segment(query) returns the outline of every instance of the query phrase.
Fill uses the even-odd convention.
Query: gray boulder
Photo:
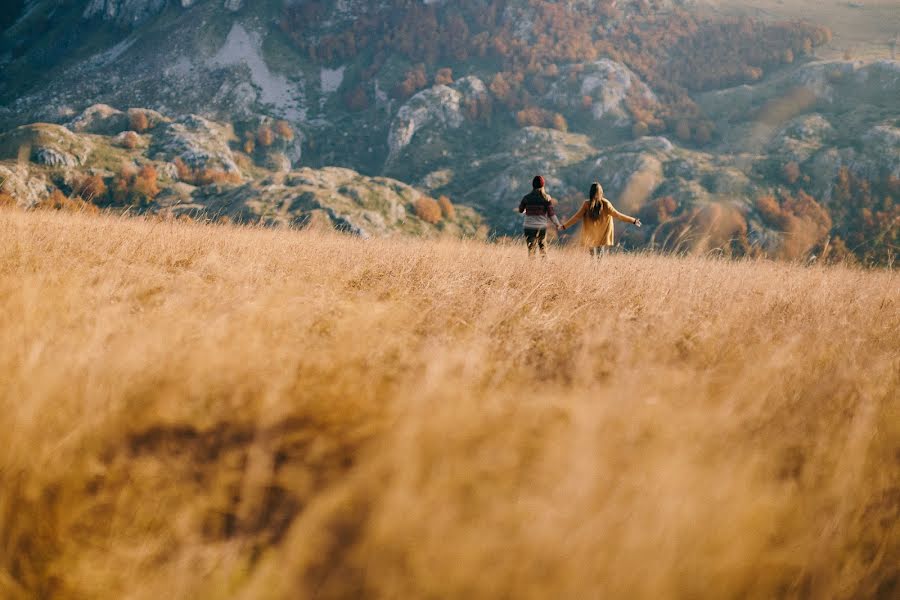
[[[67,128],[76,133],[87,133],[107,135],[111,135],[121,132],[128,127],[129,119],[126,113],[105,104],[95,104],[88,107],[76,117],[66,124]]]
[[[576,83],[570,83],[570,78],[562,78],[553,85],[547,95],[547,99],[560,110],[572,110],[581,106],[584,98],[591,98],[591,112],[595,120],[611,119],[618,126],[630,125],[632,118],[626,106],[626,99],[630,96],[634,96],[651,105],[658,103],[657,98],[650,88],[632,71],[623,64],[607,59],[602,59],[586,65],[577,74]]]
[[[240,173],[230,146],[235,137],[231,126],[211,121],[196,115],[187,115],[171,123],[166,123],[154,137],[154,142],[150,149],[157,160],[173,161],[178,157],[188,166],[194,169],[219,169],[229,172]]]

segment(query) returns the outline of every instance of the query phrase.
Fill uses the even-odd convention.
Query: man
[[[539,249],[542,257],[546,257],[545,241],[547,228],[551,221],[558,230],[561,224],[555,213],[551,197],[544,191],[545,181],[542,176],[535,176],[532,182],[533,190],[521,200],[518,211],[525,214],[524,225],[524,234],[528,249],[529,256],[534,256],[536,245]]]

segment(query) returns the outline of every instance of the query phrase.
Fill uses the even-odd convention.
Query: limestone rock
[[[128,127],[128,117],[124,112],[104,104],[95,104],[90,106],[68,123],[65,126],[77,133],[89,133],[107,135],[119,133]]]
[[[488,93],[485,84],[477,77],[465,77],[450,85],[437,85],[419,92],[400,108],[391,125],[388,137],[389,156],[388,163],[396,159],[405,148],[410,145],[414,137],[424,131],[439,133],[460,128],[466,122],[462,109],[464,101],[476,101],[486,97]]]
[[[158,134],[154,135],[154,142],[150,150],[158,160],[173,161],[176,157],[181,159],[185,164],[194,169],[219,169],[229,172],[241,173],[240,172],[229,144],[234,138],[232,127],[211,121],[196,115],[187,115],[172,122],[164,124]]]
[[[79,161],[72,155],[54,148],[44,147],[40,147],[33,150],[32,159],[35,163],[53,167],[73,167],[78,166]]]
[[[152,16],[159,14],[166,5],[166,0],[90,0],[83,13],[85,19],[96,18],[113,22],[121,26],[135,26]]]
[[[616,125],[625,126],[631,124],[631,117],[625,105],[626,98],[630,95],[635,95],[651,105],[658,102],[656,96],[636,74],[623,64],[607,59],[602,59],[586,65],[578,74],[576,84],[569,83],[569,78],[560,79],[551,88],[547,95],[548,100],[560,109],[571,109],[578,108],[586,97],[591,99],[591,112],[595,120],[612,119]]]
[[[331,228],[362,237],[387,237],[404,234],[431,237],[445,235],[470,237],[484,233],[478,218],[470,208],[457,206],[457,219],[432,225],[415,216],[415,202],[425,196],[412,187],[392,179],[367,177],[348,169],[331,167],[321,169],[301,168],[280,178],[274,177],[233,187],[208,186],[196,189],[190,203],[180,203],[172,208],[173,213],[201,211],[206,214],[223,215],[236,222],[257,221],[272,225]]]
[[[50,166],[73,166],[84,164],[93,148],[92,143],[84,137],[75,134],[66,128],[58,125],[39,123],[19,127],[0,136],[0,159],[29,160]]]
[[[20,207],[29,208],[41,202],[50,195],[52,187],[44,176],[39,173],[32,173],[27,166],[23,165],[10,166],[6,165],[0,165],[0,189],[12,195]]]

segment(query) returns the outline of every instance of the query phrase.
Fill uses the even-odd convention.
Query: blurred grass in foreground
[[[345,236],[0,210],[0,597],[7,598],[637,598],[896,598],[900,560],[900,279],[892,272],[640,255],[612,255],[598,264],[576,251],[555,251],[547,262],[526,260],[524,247],[445,241],[365,241]]]

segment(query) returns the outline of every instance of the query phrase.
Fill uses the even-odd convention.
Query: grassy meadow
[[[598,263],[575,249],[553,248],[548,260],[527,260],[523,246],[456,241],[366,240],[331,234],[39,212],[0,211],[0,598],[124,599],[485,598],[896,598],[900,587],[900,281],[895,271],[636,254],[608,256]]]

